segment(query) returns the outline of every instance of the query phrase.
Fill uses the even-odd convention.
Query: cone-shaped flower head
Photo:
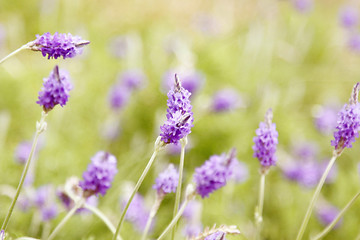
[[[92,195],[96,195],[100,194],[105,195],[107,190],[110,188],[114,177],[117,172],[117,167],[116,165],[117,161],[115,157],[109,153],[102,151],[98,151],[91,159],[92,162],[88,166],[87,170],[83,174],[83,181],[80,181],[79,185],[84,191],[84,197],[88,197]]]
[[[231,163],[235,158],[237,150],[233,149],[228,156],[225,154],[219,155],[215,155],[211,156],[209,160],[208,160],[200,167],[195,169],[194,180],[196,184],[196,191],[202,198],[207,197],[214,191],[226,185],[228,179],[232,176]]]
[[[260,122],[260,126],[256,131],[256,137],[253,138],[254,144],[253,148],[254,152],[254,157],[258,158],[262,167],[267,168],[271,166],[276,164],[277,159],[275,155],[276,150],[278,142],[278,132],[276,131],[276,127],[275,123],[272,123],[272,111],[270,108],[266,113],[264,122]]]
[[[177,184],[178,186],[179,175],[178,171],[176,169],[173,164],[170,164],[166,170],[159,174],[158,178],[155,181],[155,185],[154,183],[153,188],[157,190],[158,194],[164,195],[172,192],[176,192]]]
[[[359,137],[360,123],[360,106],[358,102],[358,92],[360,87],[360,83],[356,83],[354,87],[349,102],[349,104],[345,104],[341,110],[338,114],[338,119],[336,129],[334,133],[334,140],[331,141],[331,145],[334,146],[337,154],[340,155],[344,148],[351,148],[354,141],[355,143],[355,138]]]
[[[81,37],[76,36],[72,36],[70,33],[66,34],[61,34],[57,33],[57,32],[53,35],[48,32],[42,35],[36,35],[37,39],[29,43],[28,42],[28,46],[31,50],[36,51],[41,51],[43,56],[48,56],[48,59],[53,58],[57,59],[58,57],[69,58],[75,57],[77,55],[82,53],[82,49],[80,48],[90,43],[89,41],[81,39]]]
[[[191,133],[191,127],[193,127],[193,116],[192,107],[189,99],[191,94],[191,93],[182,87],[180,81],[175,74],[175,84],[167,94],[168,98],[167,103],[168,108],[167,111],[167,119],[164,124],[160,127],[161,131],[160,135],[163,142],[167,144],[171,143],[178,144],[179,140]]]
[[[233,110],[242,106],[243,105],[241,97],[238,92],[233,89],[229,88],[227,89],[223,89],[216,92],[213,97],[211,106],[211,110],[215,112],[225,112]]]
[[[60,70],[56,65],[54,69],[50,74],[48,78],[44,78],[44,81],[42,89],[39,93],[38,99],[39,99],[36,103],[43,107],[44,111],[48,112],[54,108],[59,103],[62,107],[66,105],[69,97],[69,93],[72,88],[72,84],[70,82],[67,72]]]

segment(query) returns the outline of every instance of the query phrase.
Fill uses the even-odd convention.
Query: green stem
[[[56,227],[50,235],[47,240],[52,240],[58,233],[65,224],[74,214],[83,204],[83,202],[81,199],[79,202],[75,204],[75,205],[67,214],[62,220]]]
[[[168,232],[172,229],[182,215],[187,205],[189,200],[186,198],[183,204],[180,209],[167,227],[157,239],[158,240],[159,240],[163,239]]]
[[[332,229],[337,223],[345,213],[353,204],[360,195],[360,192],[358,192],[349,202],[341,211],[336,217],[322,232],[315,236],[312,240],[317,240],[322,238],[328,233],[332,230]]]
[[[155,202],[151,209],[148,220],[147,221],[145,229],[142,236],[141,240],[145,240],[150,229],[152,221],[154,218],[159,208],[161,203],[164,198],[165,194],[156,194],[156,197]]]
[[[48,234],[49,235],[51,224],[50,226],[50,222],[45,222],[43,225],[42,233],[41,238],[42,239],[44,240],[47,239]]]
[[[29,48],[27,44],[26,44],[22,46],[8,55],[2,59],[0,60],[0,64],[7,60],[9,58],[15,55],[21,51],[25,49],[28,49]]]
[[[298,233],[296,240],[301,240],[305,231],[313,209],[318,198],[323,185],[332,167],[336,160],[338,155],[334,152],[334,153],[323,174],[319,182],[311,200],[309,205],[305,216],[301,226]]]
[[[184,164],[184,158],[186,145],[188,141],[187,140],[187,136],[180,140],[181,144],[180,165],[179,163],[179,176],[178,185],[176,191],[176,196],[175,201],[173,214],[173,218],[175,217],[178,211],[180,203],[181,197],[182,184],[182,180]],[[171,240],[174,240],[175,236],[176,228],[176,224],[175,224],[172,230],[171,236]]]
[[[256,237],[256,239],[261,239],[261,227],[263,219],[262,217],[264,200],[265,183],[265,179],[266,173],[261,173],[260,184],[259,191],[259,195],[258,204],[256,209],[255,218],[257,226]]]
[[[128,201],[123,211],[116,229],[115,233],[113,237],[113,240],[115,240],[119,234],[120,231],[127,211],[134,197],[142,183],[148,172],[159,150],[160,149],[156,148],[155,149],[147,165],[139,179]]]
[[[6,217],[2,225],[1,229],[5,231],[8,225],[11,216],[15,205],[19,196],[21,190],[28,171],[29,169],[30,164],[34,154],[38,140],[39,135],[44,131],[46,130],[46,124],[45,119],[47,115],[45,112],[42,112],[42,116],[40,120],[40,122],[37,122],[36,127],[37,128],[30,153],[26,163],[23,171],[14,197]]]
[[[114,234],[116,229],[109,219],[97,208],[92,206],[85,203],[83,207],[89,210],[102,220],[108,228],[112,233],[113,234]],[[117,238],[118,240],[122,240],[121,236],[118,236]]]

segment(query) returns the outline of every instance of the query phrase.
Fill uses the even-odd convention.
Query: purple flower
[[[187,223],[184,228],[183,232],[184,234],[187,238],[191,238],[196,236],[200,234],[203,228],[202,224],[199,222],[195,222],[197,223]]]
[[[155,181],[155,185],[153,185],[153,189],[157,189],[158,194],[164,195],[172,192],[176,192],[176,189],[178,184],[179,178],[179,174],[173,164],[170,164],[166,170],[159,174],[158,179],[157,177]]]
[[[150,212],[146,209],[145,204],[144,198],[138,193],[136,193],[132,201],[129,206],[128,210],[125,216],[125,219],[131,222],[134,226],[137,231],[142,232],[144,231],[146,224],[147,221],[149,217]],[[126,200],[122,202],[123,208],[127,204]]]
[[[23,141],[19,143],[15,151],[15,159],[18,163],[25,164],[30,154],[32,146],[32,143],[28,141]]]
[[[318,145],[314,142],[307,141],[303,141],[295,140],[295,142],[293,145],[293,147],[292,152],[295,157],[304,160],[309,160],[314,158],[317,154],[319,150],[319,149]]]
[[[109,94],[109,101],[111,106],[114,110],[118,110],[124,107],[128,102],[130,95],[130,91],[118,83],[117,83],[110,89]]]
[[[358,25],[359,15],[357,9],[351,6],[345,6],[341,8],[339,15],[340,22],[343,27],[350,29],[355,27]]]
[[[323,106],[325,107],[321,107],[315,114],[315,125],[316,127],[321,133],[326,134],[332,133],[335,128],[337,124],[337,110],[333,107],[327,106]]]
[[[200,72],[196,71],[179,71],[181,76],[181,83],[182,87],[191,93],[192,95],[199,91],[204,84],[205,80],[205,79],[204,75]],[[163,79],[163,87],[165,91],[169,91],[172,87],[174,83],[173,78],[177,71],[173,70],[169,70],[164,74]]]
[[[326,226],[330,224],[337,216],[339,213],[340,212],[339,209],[334,206],[333,206],[328,203],[324,204],[322,204],[322,205],[316,208],[316,213],[317,217],[322,224]],[[335,228],[339,227],[340,226],[342,222],[342,217],[337,223],[335,226]]]
[[[58,210],[57,205],[53,204],[49,205],[42,208],[41,209],[42,220],[46,222],[51,220],[55,218],[58,214]]]
[[[34,204],[39,208],[40,208],[44,207],[47,203],[49,199],[52,195],[54,192],[53,186],[51,185],[44,185],[40,187],[36,190],[36,192],[34,198]]]
[[[62,107],[66,105],[69,97],[69,92],[72,88],[72,84],[70,83],[68,73],[59,69],[56,65],[54,69],[50,74],[48,78],[44,78],[44,83],[42,89],[39,93],[38,99],[39,99],[36,103],[43,107],[44,111],[48,112],[52,109],[59,103]]]
[[[306,13],[310,11],[312,9],[313,5],[313,1],[311,0],[292,0],[293,5],[295,9],[299,11],[301,13]]]
[[[5,232],[6,231],[2,230],[0,232],[0,240],[4,240],[5,238]]]
[[[31,50],[37,51],[41,51],[44,57],[48,54],[48,59],[53,58],[57,59],[58,57],[69,58],[75,57],[76,55],[81,54],[82,50],[81,47],[86,45],[91,42],[84,40],[77,36],[72,36],[70,33],[66,34],[60,34],[56,32],[53,36],[48,32],[42,35],[36,35],[37,39],[29,43],[28,45]]]
[[[226,156],[226,154],[219,155],[215,155],[211,156],[209,160],[208,160],[200,167],[195,169],[194,180],[196,184],[196,192],[203,198],[208,197],[210,193],[226,185],[227,181],[232,175],[231,162],[234,158],[235,152],[233,151],[230,156]]]
[[[249,171],[247,166],[244,162],[238,161],[236,158],[232,160],[230,164],[231,174],[230,179],[236,182],[236,183],[240,183],[244,182],[248,179],[249,175]]]
[[[161,132],[160,135],[163,142],[167,144],[171,143],[178,144],[179,140],[185,137],[191,133],[191,129],[193,121],[193,116],[192,107],[189,99],[191,94],[191,93],[182,87],[175,74],[175,84],[167,94],[168,98],[167,103],[168,108],[167,111],[167,119],[164,124],[160,128]]]
[[[359,53],[360,51],[360,34],[358,33],[352,33],[349,38],[348,41],[348,48],[353,51],[355,52],[353,53]]]
[[[223,232],[219,231],[217,232],[216,232],[204,238],[206,239],[203,240],[226,240],[225,235],[227,235]]]
[[[193,222],[195,220],[200,220],[201,216],[202,208],[202,203],[199,201],[195,200],[191,200],[187,205],[184,211],[182,216],[189,222]]]
[[[275,155],[276,150],[278,142],[278,132],[276,131],[276,127],[275,123],[272,123],[272,111],[273,110],[269,109],[266,114],[265,118],[265,122],[261,122],[259,127],[256,131],[257,136],[253,138],[254,144],[253,148],[254,152],[254,157],[258,158],[262,167],[266,168],[276,164],[277,159]]]
[[[111,186],[114,177],[117,172],[117,161],[115,157],[109,153],[102,151],[98,151],[91,159],[92,163],[89,164],[87,170],[83,173],[83,177],[84,181],[80,181],[79,185],[84,191],[84,196],[87,197],[94,195],[102,194],[104,196],[106,192]]]
[[[111,41],[109,47],[111,54],[118,58],[125,58],[129,51],[129,43],[128,36],[116,36],[118,37],[114,37]]]
[[[120,76],[121,81],[124,87],[125,87],[129,90],[135,90],[140,88],[143,87],[146,81],[146,77],[144,73],[139,69],[131,69],[133,70],[128,70],[123,72]]]
[[[242,101],[240,95],[233,89],[228,88],[230,89],[225,89],[217,91],[214,95],[212,101],[211,107],[212,111],[217,112],[222,112],[234,110],[242,105]]]
[[[331,141],[331,145],[335,147],[337,154],[341,154],[344,148],[351,148],[352,144],[359,135],[358,131],[360,130],[360,106],[357,101],[358,97],[358,92],[360,85],[360,83],[356,83],[354,87],[351,97],[349,101],[349,104],[345,104],[342,109],[338,114],[338,118],[336,130],[334,133],[334,140]]]

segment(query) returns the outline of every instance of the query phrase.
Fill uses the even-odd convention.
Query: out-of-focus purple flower
[[[306,13],[312,10],[313,6],[313,0],[292,0],[293,5],[296,10],[301,13]]]
[[[328,106],[324,106],[319,109],[315,114],[314,119],[315,117],[315,125],[316,127],[320,132],[324,134],[328,134],[333,132],[337,124],[337,113],[338,111],[333,107]]]
[[[222,112],[234,110],[242,106],[243,105],[242,100],[238,92],[233,89],[227,88],[229,89],[224,89],[217,91],[214,95],[212,99],[211,110],[215,112]]]
[[[0,240],[4,240],[5,238],[5,232],[6,231],[2,230],[0,232]]]
[[[114,110],[118,110],[124,107],[128,102],[130,95],[130,91],[118,83],[117,83],[110,89],[109,94],[109,99],[110,105]]]
[[[331,141],[331,145],[334,146],[338,154],[341,154],[344,148],[351,148],[352,144],[359,135],[358,131],[360,130],[360,105],[358,102],[358,94],[360,83],[356,83],[354,87],[351,97],[349,101],[349,104],[345,104],[340,112],[339,111],[336,130],[334,133],[334,140]]]
[[[128,37],[126,36],[117,36],[111,40],[109,47],[111,54],[118,58],[125,58],[128,53],[129,49]]]
[[[122,83],[124,87],[125,87],[129,90],[135,90],[141,88],[145,85],[146,79],[146,77],[144,73],[139,69],[132,69],[130,70],[124,71],[120,76],[120,80]]]
[[[186,207],[183,213],[183,218],[190,222],[191,222],[195,219],[196,219],[200,220],[201,216],[202,209],[202,205],[201,201],[193,200],[191,202],[190,200]]]
[[[166,170],[159,174],[158,178],[156,178],[155,183],[152,188],[157,190],[158,194],[164,195],[172,192],[176,192],[176,189],[178,184],[179,178],[179,174],[177,170],[174,166],[173,164],[170,164]]]
[[[295,157],[303,160],[307,160],[312,159],[318,154],[319,148],[316,142],[304,141],[295,140],[295,141],[292,148],[292,152]]]
[[[330,224],[336,217],[339,213],[340,212],[339,209],[334,206],[327,203],[325,204],[321,204],[323,205],[317,207],[316,209],[316,213],[317,217],[322,224],[326,226]],[[334,228],[335,228],[339,227],[342,223],[342,217],[337,223]]]
[[[44,111],[47,112],[54,108],[59,103],[62,107],[66,105],[69,97],[69,93],[72,88],[72,84],[70,83],[69,76],[67,72],[59,69],[57,64],[54,69],[50,74],[48,78],[44,78],[44,83],[42,89],[39,93],[38,99],[39,99],[36,103],[43,107]]]
[[[196,236],[200,234],[203,228],[202,224],[199,222],[195,222],[197,223],[187,223],[184,228],[183,232],[184,234],[187,238],[191,238]]]
[[[167,153],[171,155],[179,155],[181,152],[181,148],[182,148],[181,144],[173,144],[169,145],[166,149]],[[188,142],[185,147],[185,152],[186,152],[192,148],[193,147],[191,142],[191,138],[189,136],[188,138]]]
[[[359,13],[356,8],[355,8],[351,6],[345,6],[340,9],[339,16],[340,22],[343,27],[346,28],[350,29],[356,27],[358,24],[359,17]]]
[[[249,171],[247,165],[243,162],[240,161],[236,159],[233,159],[230,164],[230,168],[232,172],[230,178],[231,179],[235,181],[237,183],[242,183],[246,181],[248,179],[249,175]]]
[[[355,53],[359,53],[360,51],[360,34],[358,33],[353,33],[349,36],[348,43],[348,48]]]
[[[98,203],[98,197],[95,195],[93,195],[91,196],[87,198],[86,197],[85,203],[90,206],[95,207],[97,207]],[[85,213],[91,214],[92,212],[86,208],[80,208],[78,209],[77,209],[76,213],[79,214],[87,214]]]
[[[62,59],[75,57],[77,55],[82,53],[82,47],[89,44],[90,42],[86,40],[81,39],[81,37],[76,36],[72,36],[70,33],[66,34],[61,34],[57,33],[57,32],[53,35],[48,32],[42,35],[36,35],[37,39],[29,43],[28,42],[28,47],[34,51],[41,51],[44,57],[48,54],[48,59],[53,58],[58,59],[56,58],[63,57]]]
[[[28,195],[29,194],[22,194],[24,193],[20,194],[18,199],[17,202],[18,203],[15,205],[19,207],[21,211],[26,212],[32,207],[32,201]]]
[[[22,164],[26,163],[27,160],[30,154],[32,146],[32,143],[27,141],[23,141],[19,143],[15,151],[15,159],[18,163]]]
[[[45,206],[41,208],[41,210],[42,220],[46,222],[51,220],[55,218],[58,214],[58,210],[57,205],[53,204],[47,206]]]
[[[195,94],[201,89],[205,82],[205,77],[201,72],[197,71],[183,71],[169,70],[164,74],[163,79],[163,87],[165,91],[168,91],[173,87],[174,83],[174,76],[177,72],[181,78],[181,83],[182,87],[191,93],[192,95]]]
[[[84,191],[84,196],[87,197],[100,194],[105,195],[107,190],[110,188],[114,177],[117,172],[117,161],[115,157],[109,153],[102,151],[98,151],[91,159],[92,162],[89,164],[87,170],[83,174],[83,181],[80,181],[79,185]]]
[[[39,208],[40,208],[44,207],[47,203],[49,199],[52,195],[54,192],[53,186],[51,185],[44,185],[40,187],[36,190],[34,197],[34,204]]]
[[[272,123],[272,111],[270,108],[265,115],[265,122],[260,122],[259,128],[255,131],[257,136],[253,138],[254,144],[253,148],[254,152],[254,157],[258,158],[262,167],[269,167],[276,164],[277,159],[275,154],[278,142],[278,132],[276,131],[276,127],[275,123]]]
[[[219,231],[217,232],[216,232],[204,238],[206,239],[203,240],[226,240],[225,235],[227,235],[223,232]]]
[[[180,82],[175,74],[175,84],[167,94],[168,98],[167,103],[168,108],[167,111],[167,119],[164,124],[160,128],[161,132],[160,135],[163,142],[167,144],[171,143],[178,144],[179,140],[187,136],[191,131],[193,120],[193,115],[191,103],[189,98],[190,98],[191,93],[182,87]]]
[[[196,192],[203,198],[208,197],[210,193],[226,185],[227,181],[232,175],[231,163],[235,157],[235,153],[233,152],[228,156],[224,153],[221,155],[215,155],[211,156],[209,160],[208,160],[200,167],[195,169],[194,180],[196,184]]]
[[[150,213],[149,212],[147,208],[146,210],[144,198],[138,193],[136,193],[132,201],[129,206],[128,210],[125,216],[125,219],[132,223],[137,231],[142,232],[144,231]],[[126,200],[122,202],[123,208],[124,208],[127,203],[127,200]]]

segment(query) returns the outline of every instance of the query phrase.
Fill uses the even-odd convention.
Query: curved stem
[[[159,150],[157,149],[155,149],[148,163],[138,181],[127,203],[123,211],[116,229],[115,233],[113,237],[113,240],[115,240],[119,234],[120,231],[127,211],[130,205],[130,204],[138,190],[147,174],[157,154]]]
[[[35,136],[33,142],[31,150],[23,171],[14,197],[10,207],[1,228],[2,230],[6,230],[15,205],[19,196],[21,190],[27,174],[31,162],[37,145],[39,135],[46,129],[46,124],[45,119],[47,115],[47,114],[43,112],[41,117],[40,122],[37,122],[37,128]]]
[[[265,177],[266,175],[265,173],[261,173],[260,183],[259,192],[259,196],[258,203],[255,214],[255,218],[257,226],[256,237],[256,239],[260,239],[261,237],[261,227],[263,219],[262,217],[264,200],[265,181]]]
[[[187,205],[189,200],[186,198],[183,204],[180,209],[167,227],[157,239],[158,240],[160,240],[164,238],[167,233],[171,230],[183,213]]]
[[[179,163],[179,176],[178,185],[176,191],[176,196],[175,201],[173,214],[173,218],[175,217],[178,211],[181,198],[182,182],[183,171],[184,165],[184,161],[185,149],[187,142],[187,136],[180,140],[181,144],[180,165]],[[175,236],[176,228],[176,223],[172,229],[171,240],[174,240]]]
[[[158,210],[163,199],[165,195],[163,194],[156,194],[156,197],[154,205],[153,205],[149,215],[149,217],[146,224],[145,229],[142,236],[141,240],[145,240],[150,229],[152,221],[154,218]]]
[[[309,220],[316,201],[317,201],[318,198],[323,185],[329,172],[330,172],[332,166],[337,158],[337,157],[336,153],[334,153],[323,174],[319,182],[311,200],[309,205],[305,216],[301,226],[298,233],[296,240],[301,240],[305,231],[307,225]]]
[[[102,212],[97,208],[92,206],[85,203],[84,203],[83,207],[89,210],[102,220],[111,232],[114,234],[116,229],[109,219],[105,216],[103,212]],[[121,236],[118,236],[117,238],[118,240],[122,240]]]
[[[312,240],[317,240],[323,238],[326,234],[330,232],[340,219],[345,213],[353,204],[358,197],[360,196],[360,192],[358,192],[349,202],[341,211],[336,217],[322,232],[315,236]]]
[[[56,227],[50,235],[47,240],[52,240],[58,233],[65,224],[74,214],[78,209],[82,206],[83,202],[81,199],[79,202],[75,204],[75,205],[67,214],[62,220]]]
[[[5,57],[0,60],[0,64],[7,60],[9,58],[15,55],[21,51],[25,49],[28,49],[28,45],[26,44],[22,46],[11,53]]]

